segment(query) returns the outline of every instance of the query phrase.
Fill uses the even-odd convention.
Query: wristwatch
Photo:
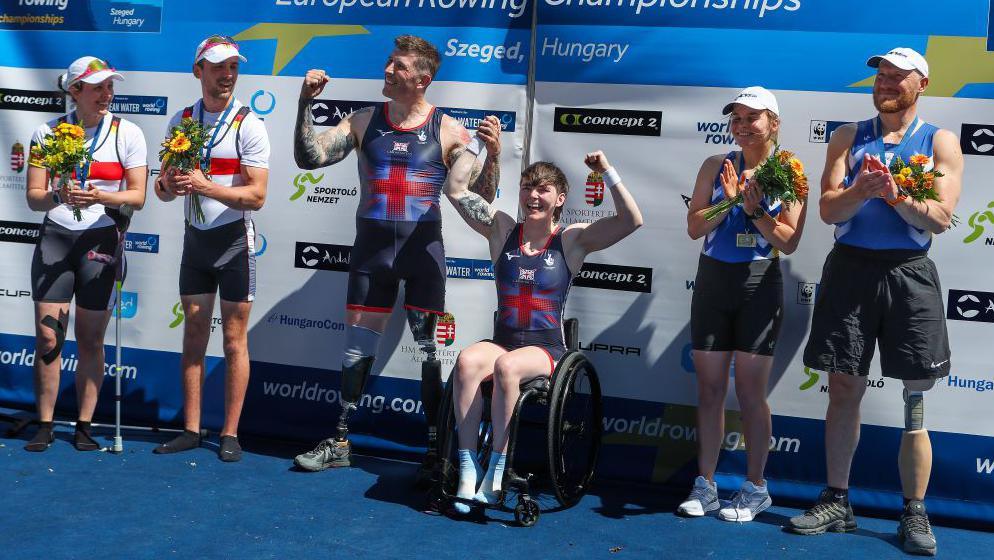
[[[767,213],[762,206],[757,206],[756,210],[750,214],[748,214],[748,218],[754,221],[762,219]]]

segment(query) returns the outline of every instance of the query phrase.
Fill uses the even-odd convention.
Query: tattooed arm
[[[501,148],[500,141],[500,134],[501,130],[499,120],[487,118],[481,121],[477,133],[478,138],[486,147],[486,158],[483,164],[475,160],[469,180],[469,189],[480,196],[488,202],[493,202],[499,185],[500,173],[499,157]],[[447,137],[444,141],[449,149],[447,151],[446,163],[450,168],[461,156],[470,140],[469,132],[457,121],[451,118],[445,118],[443,130]]]
[[[508,222],[513,226],[514,220],[510,216],[494,209],[485,198],[470,188],[470,184],[475,180],[479,180],[479,171],[480,167],[477,161],[477,154],[462,145],[449,153],[456,156],[450,160],[450,168],[444,188],[445,194],[469,226],[480,234],[490,238],[501,230],[505,229]],[[481,123],[481,130],[485,127]]]
[[[296,165],[303,169],[314,169],[335,164],[344,159],[357,146],[357,121],[362,120],[371,112],[368,108],[357,111],[345,118],[332,129],[319,133],[314,129],[311,105],[312,100],[319,95],[329,79],[323,70],[309,70],[304,79],[300,96],[294,135],[294,154]]]

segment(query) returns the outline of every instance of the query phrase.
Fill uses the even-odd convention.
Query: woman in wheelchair
[[[492,505],[499,500],[507,450],[509,426],[522,382],[540,376],[551,376],[558,359],[566,353],[562,322],[567,293],[587,254],[610,247],[642,226],[642,217],[636,204],[602,151],[587,154],[584,161],[590,169],[602,175],[613,200],[617,214],[591,223],[572,224],[564,228],[557,224],[570,187],[563,172],[550,162],[536,162],[523,171],[520,179],[519,210],[523,222],[490,206],[483,198],[468,189],[472,167],[482,147],[497,143],[501,127],[496,117],[488,117],[479,125],[477,135],[451,168],[444,192],[470,227],[488,239],[499,297],[494,338],[473,344],[460,353],[452,375],[454,408],[458,437],[459,479],[456,496]],[[493,451],[481,482],[476,448],[484,401],[480,383],[493,379],[492,409]],[[470,506],[456,502],[455,510],[467,514]]]

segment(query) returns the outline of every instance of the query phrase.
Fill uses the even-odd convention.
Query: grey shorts
[[[218,292],[222,300],[235,302],[254,301],[256,282],[255,256],[252,250],[254,243],[254,225],[250,222],[238,220],[212,229],[203,230],[187,225],[184,237],[184,246],[179,277],[179,289],[181,295],[213,294]]]
[[[46,218],[41,227],[40,236],[33,255],[31,269],[32,299],[37,302],[68,303],[75,297],[77,307],[95,311],[109,310],[114,304],[115,263],[106,262],[116,254],[119,241],[117,229],[113,226],[76,230],[71,230]]]
[[[875,348],[879,344],[882,373],[886,377],[907,380],[935,379],[948,375],[950,370],[950,351],[941,289],[935,263],[922,251],[870,250],[837,243],[826,259],[819,291],[816,300],[808,342],[804,352],[804,365],[817,370],[861,376],[868,375]]]

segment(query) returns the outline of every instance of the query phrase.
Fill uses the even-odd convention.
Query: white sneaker
[[[718,500],[716,483],[710,482],[702,476],[696,477],[694,486],[687,500],[680,504],[677,510],[677,513],[684,516],[697,517],[702,516],[719,508],[720,504]]]
[[[753,520],[756,515],[770,507],[772,503],[766,486],[758,486],[747,480],[738,492],[732,498],[729,504],[725,507],[721,508],[718,514],[719,518],[726,521],[747,522]]]

